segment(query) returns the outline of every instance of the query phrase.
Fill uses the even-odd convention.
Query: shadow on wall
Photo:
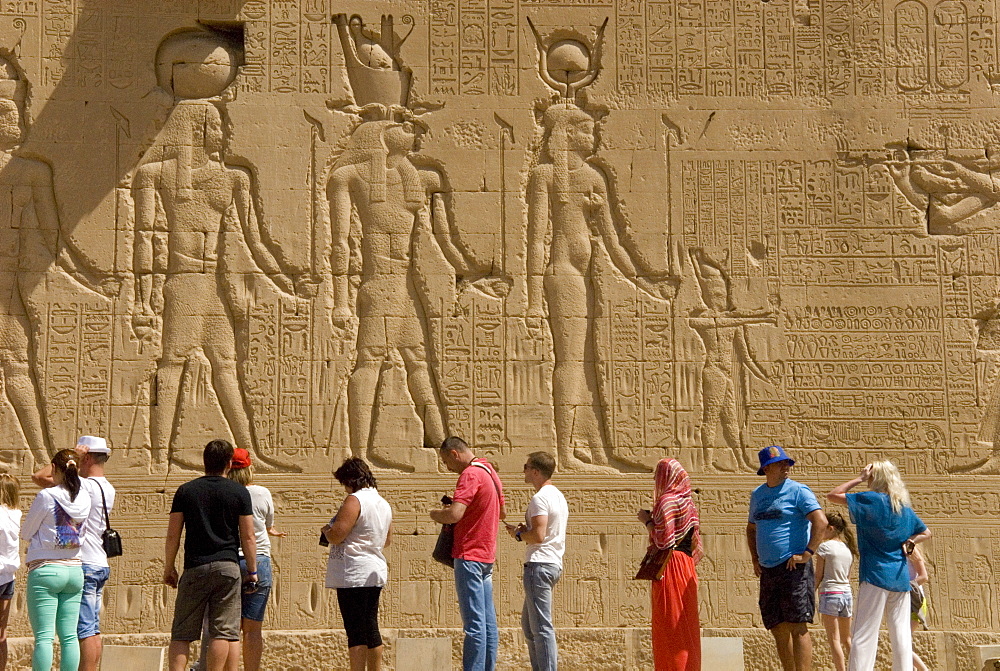
[[[73,314],[58,302],[73,298],[103,324],[103,353],[87,350],[105,384],[103,403],[110,405],[111,363],[116,340],[126,340],[114,316],[128,314],[134,299],[131,283],[122,281],[133,265],[133,234],[128,192],[144,152],[156,142],[174,103],[173,95],[202,94],[220,77],[232,79],[240,62],[224,63],[210,47],[171,55],[171,62],[160,62],[159,44],[171,33],[199,27],[190,19],[198,14],[199,3],[189,0],[170,17],[154,16],[137,2],[129,16],[112,13],[117,3],[78,0],[75,14],[71,4],[47,3],[42,17],[13,18],[13,30],[0,30],[0,369],[2,388],[34,462],[43,462],[77,430],[78,397],[68,401],[66,388],[80,379],[51,365],[42,372],[42,354],[62,328],[77,333],[93,329],[80,310]],[[212,19],[201,24],[200,28],[231,45],[227,53],[243,58],[243,28],[235,19],[243,2],[221,0]],[[0,469],[30,467],[21,450],[0,451]],[[195,90],[180,93],[163,89],[180,71]],[[108,31],[117,37],[112,47],[101,44]]]

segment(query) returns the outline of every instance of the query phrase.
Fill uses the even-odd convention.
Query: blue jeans
[[[498,649],[498,634],[496,612],[493,599],[492,563],[484,563],[456,558],[454,562],[455,583],[464,632],[463,657],[463,671],[493,671],[496,665]]]
[[[91,564],[83,564],[84,580],[77,633],[79,640],[100,634],[100,625],[99,621],[102,603],[102,595],[104,587],[110,575],[110,568]]]
[[[561,576],[562,570],[560,565],[549,563],[525,563],[523,574],[523,583],[525,595],[521,621],[523,633],[527,642],[532,671],[556,671],[558,664],[556,637],[552,620],[552,591]]]

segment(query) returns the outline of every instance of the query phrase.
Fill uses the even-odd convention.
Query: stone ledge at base
[[[976,671],[1000,671],[1000,645],[974,645],[977,657],[977,662]]]
[[[702,644],[702,668],[706,670],[714,669],[732,671],[741,671],[745,670],[744,655],[744,642],[742,638],[717,636],[707,637],[703,636],[701,640]]]
[[[165,647],[150,646],[104,645],[101,663],[102,668],[113,669],[126,669],[130,671],[163,671],[166,654]]]
[[[557,633],[560,646],[560,671],[653,671],[648,626],[622,628],[558,628]],[[311,671],[348,668],[346,637],[342,629],[314,630],[265,630],[263,668],[287,671]],[[968,631],[930,631],[916,633],[915,640],[916,648],[930,668],[940,671],[981,671],[982,665],[977,666],[981,647],[1000,646],[1000,632]],[[741,640],[746,668],[756,671],[775,671],[779,668],[773,646],[773,638],[762,628],[703,628],[703,640],[716,638]],[[460,669],[462,631],[457,628],[412,628],[384,629],[386,671],[395,671],[397,657],[405,652],[406,640],[426,638],[436,641],[435,646],[450,642],[452,669]],[[520,628],[509,627],[500,629],[499,671],[512,671],[527,668],[527,654]],[[165,633],[104,634],[104,645],[149,646],[169,646],[169,635]],[[29,669],[32,641],[30,637],[9,638],[10,662],[8,669]],[[832,664],[822,628],[817,625],[810,628],[813,638],[814,660],[816,668],[830,668]],[[888,644],[883,631],[879,657],[888,659]],[[883,659],[876,671],[889,671]]]

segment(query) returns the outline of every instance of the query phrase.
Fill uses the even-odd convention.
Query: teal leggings
[[[83,566],[72,566],[48,564],[29,571],[26,590],[28,614],[35,640],[32,661],[32,671],[50,671],[52,665],[54,632],[58,633],[61,649],[60,671],[77,671],[79,664],[79,643],[77,637],[77,629],[83,584]]]

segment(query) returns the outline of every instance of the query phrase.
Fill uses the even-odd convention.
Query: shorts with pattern
[[[773,568],[762,567],[760,582],[759,604],[764,627],[769,630],[782,623],[813,623],[815,608],[815,589],[813,564],[811,560],[789,571],[784,562]]]

